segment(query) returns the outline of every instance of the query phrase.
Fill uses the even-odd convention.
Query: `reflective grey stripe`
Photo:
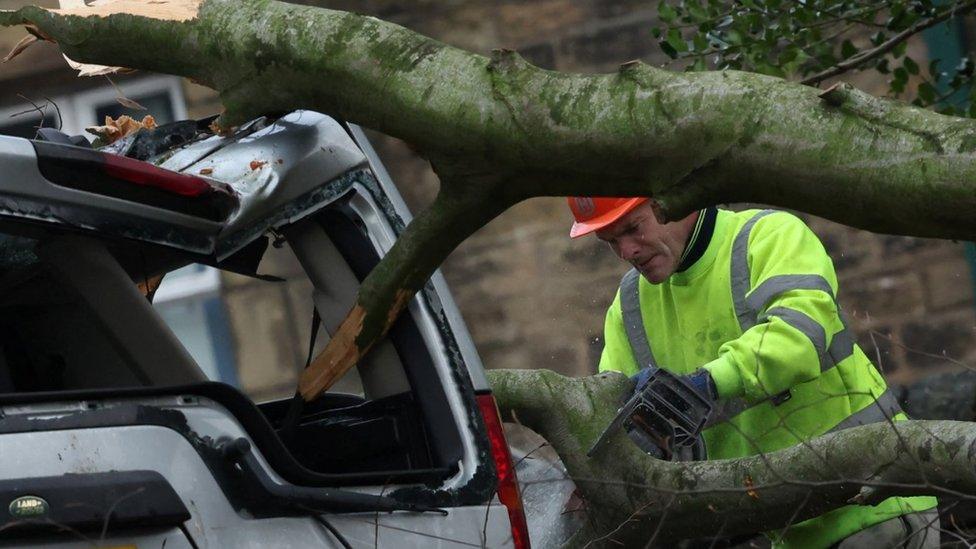
[[[827,354],[826,341],[826,334],[822,326],[806,314],[796,310],[783,307],[775,307],[766,312],[760,319],[761,322],[772,316],[779,318],[805,335],[812,343],[820,359],[821,371],[825,371],[834,365]]]
[[[733,301],[736,315],[743,333],[756,324],[756,317],[751,312],[746,300],[746,296],[751,287],[750,272],[748,261],[748,243],[751,230],[759,219],[776,212],[774,210],[763,210],[752,217],[742,226],[735,238],[731,253],[731,269],[730,276]]]
[[[818,290],[824,292],[834,299],[833,291],[826,279],[820,275],[776,275],[765,280],[747,296],[746,301],[750,310],[758,313],[774,298],[788,291],[797,289],[804,290]],[[849,357],[853,354],[854,339],[847,327],[847,323],[839,306],[835,301],[839,317],[844,328],[833,336],[827,354],[834,365]]]
[[[886,421],[890,421],[894,416],[902,412],[897,398],[890,389],[886,389],[876,400],[861,410],[852,414],[828,431],[828,433],[831,433],[858,426]]]
[[[639,292],[639,286],[640,274],[636,269],[632,269],[623,276],[620,287],[620,300],[623,324],[638,368],[641,369],[649,366],[657,368],[646,333],[640,309]]]
[[[827,353],[835,365],[839,363],[852,355],[854,351],[854,339],[846,325],[845,328],[834,335]]]
[[[895,416],[902,412],[898,399],[890,389],[886,389],[876,400],[861,410],[852,414],[829,430],[828,433],[835,432],[854,427],[891,420]],[[768,402],[770,398],[749,406],[743,398],[734,398],[719,403],[712,415],[706,423],[705,428],[730,420],[739,414],[751,408]]]
[[[822,275],[809,275],[789,274],[773,276],[765,280],[746,297],[746,305],[753,316],[757,316],[768,303],[775,297],[792,290],[819,290],[827,294],[830,298],[834,299],[833,289]]]

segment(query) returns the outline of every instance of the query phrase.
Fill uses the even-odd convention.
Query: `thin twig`
[[[963,4],[953,6],[937,16],[917,23],[897,34],[890,39],[875,48],[865,51],[813,76],[803,79],[800,83],[806,85],[815,85],[828,78],[839,75],[886,54],[912,36],[955,16],[964,14],[976,7],[976,1],[971,1]]]

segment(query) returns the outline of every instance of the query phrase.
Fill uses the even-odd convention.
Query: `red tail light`
[[[506,439],[497,407],[493,397],[490,393],[475,396],[486,426],[498,479],[498,486],[497,491],[499,499],[507,508],[511,524],[514,546],[518,549],[530,549],[530,543],[520,490],[514,466]]]
[[[40,173],[50,182],[59,186],[134,202],[217,221],[224,221],[238,206],[238,198],[225,186],[193,175],[189,175],[160,168],[148,162],[85,148],[40,141],[32,141],[37,156]]]
[[[106,175],[130,182],[134,184],[155,188],[175,194],[191,197],[196,197],[212,192],[213,188],[207,181],[199,177],[184,174],[160,168],[152,164],[116,155],[102,154],[103,170]]]

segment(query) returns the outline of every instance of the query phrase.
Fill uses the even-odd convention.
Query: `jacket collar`
[[[699,260],[705,253],[712,239],[715,229],[715,225],[717,214],[717,208],[713,207],[702,209],[699,213],[698,219],[687,244],[676,272],[678,273],[685,272]]]

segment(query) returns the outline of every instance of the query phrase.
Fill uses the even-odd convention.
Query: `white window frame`
[[[107,84],[100,87],[71,94],[54,96],[49,99],[59,107],[62,117],[61,131],[70,135],[84,135],[91,138],[85,131],[86,127],[101,125],[104,121],[95,119],[95,110],[103,105],[115,103],[119,93],[112,85]],[[156,75],[115,83],[126,98],[162,91],[167,91],[170,99],[174,120],[184,120],[188,117],[181,78],[172,76]],[[25,102],[21,104],[0,109],[0,127],[4,126],[6,121],[17,120],[8,118],[13,114],[30,109],[32,104]],[[53,106],[46,111],[57,118],[57,113]],[[45,100],[39,97],[38,105]],[[23,117],[32,117],[30,113]]]
[[[190,274],[182,274],[175,277],[167,275],[153,297],[153,303],[165,303],[191,297],[201,297],[218,294],[221,287],[220,270],[204,265],[200,271]]]
[[[27,120],[33,121],[37,122],[37,114],[33,112],[22,114],[17,118],[12,118],[12,115],[33,109],[33,105],[28,102],[9,107],[0,108],[0,128]],[[56,125],[58,117],[58,109],[61,109],[61,115],[62,127],[69,122],[68,118],[72,118],[71,123],[75,124],[73,119],[74,113],[73,109],[69,112],[64,109],[65,106],[70,106],[71,100],[69,96],[57,96],[48,98],[59,107],[56,110],[52,104],[46,108],[45,113],[53,116]],[[42,106],[49,101],[41,97],[38,106]]]
[[[95,113],[97,108],[107,104],[114,104],[119,93],[113,86],[109,85],[73,94],[71,98],[72,111],[76,118],[72,121],[73,125],[69,127],[66,119],[62,131],[69,134],[82,134],[85,127],[104,124],[104,120],[96,120]],[[183,120],[187,118],[187,114],[181,79],[173,76],[151,76],[142,78],[116,83],[123,96],[128,98],[160,91],[167,91],[170,99],[170,104],[175,120]]]

